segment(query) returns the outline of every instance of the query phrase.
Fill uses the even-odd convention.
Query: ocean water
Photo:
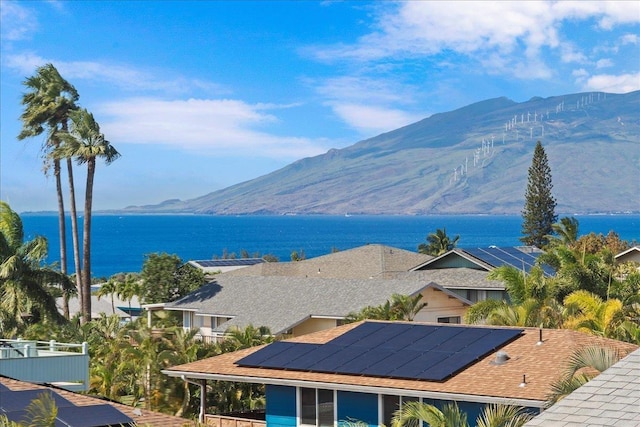
[[[96,277],[107,277],[120,272],[139,272],[147,255],[153,253],[177,254],[182,260],[209,259],[222,255],[224,251],[239,254],[243,250],[253,253],[276,255],[281,261],[289,261],[292,251],[304,252],[307,258],[328,254],[334,249],[344,250],[367,244],[382,244],[414,251],[430,232],[444,228],[449,236],[460,235],[458,247],[516,246],[520,244],[522,218],[517,216],[243,216],[176,215],[94,215],[92,222],[92,274]],[[612,229],[623,239],[640,241],[640,215],[576,216],[580,224],[580,236],[591,232],[607,234]],[[60,262],[56,215],[22,214],[26,239],[39,235],[45,236],[49,243],[48,263]],[[69,239],[68,271],[73,273],[72,247]],[[70,220],[67,225],[70,230]]]

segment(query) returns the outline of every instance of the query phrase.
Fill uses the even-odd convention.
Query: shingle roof
[[[385,277],[406,280],[417,280],[430,282],[434,282],[447,289],[473,289],[496,290],[505,290],[504,282],[487,279],[488,272],[469,268],[442,268],[444,269],[424,270],[391,273],[385,274]]]
[[[495,358],[495,353],[490,354],[443,382],[371,377],[359,375],[332,374],[246,367],[238,367],[235,362],[262,347],[257,347],[226,354],[170,368],[164,372],[174,376],[185,375],[190,378],[231,379],[238,381],[273,384],[301,384],[311,382],[320,387],[366,390],[370,392],[377,390],[392,390],[400,394],[410,393],[434,396],[463,395],[467,401],[487,402],[492,399],[515,400],[529,402],[529,406],[542,407],[550,389],[550,384],[563,374],[567,358],[578,348],[588,345],[604,345],[614,347],[625,355],[636,349],[635,345],[570,330],[543,330],[543,345],[537,345],[539,338],[539,329],[525,328],[524,334],[500,349],[508,353],[511,359],[501,366],[489,363]],[[360,322],[294,338],[290,341],[313,343],[325,343],[358,325]],[[526,386],[521,388],[522,376],[526,376]]]
[[[321,316],[343,318],[368,306],[375,306],[383,304],[395,293],[403,295],[415,295],[430,283],[418,280],[358,279],[337,279],[293,277],[244,277],[224,274],[216,276],[213,281],[179,300],[166,305],[164,309],[192,310],[200,313],[234,318],[218,327],[215,331],[222,332],[232,326],[244,327],[250,324],[257,326],[266,326],[275,334],[281,334],[311,316]]]
[[[427,255],[378,244],[371,244],[352,249],[294,262],[265,263],[240,269],[225,273],[225,275],[248,276],[277,276],[300,277],[315,277],[355,279],[360,278],[378,277],[386,272],[408,271],[414,267],[434,257]]]
[[[77,406],[88,406],[108,404],[115,408],[129,417],[141,426],[158,427],[181,427],[196,426],[195,422],[190,420],[160,413],[137,408],[114,402],[73,392],[58,388],[49,386],[20,381],[0,376],[0,383],[13,391],[30,390],[49,390],[61,396]]]
[[[567,427],[608,426],[625,427],[635,427],[640,425],[640,349],[630,354],[614,365],[526,424],[526,426]]]

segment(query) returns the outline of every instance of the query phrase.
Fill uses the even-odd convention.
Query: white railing
[[[7,359],[21,357],[37,357],[56,356],[75,355],[79,354],[88,355],[88,344],[85,342],[81,344],[65,343],[56,342],[55,340],[45,341],[24,340],[19,338],[15,340],[0,339],[0,359]]]
[[[40,383],[51,383],[72,391],[87,391],[89,387],[89,354],[87,342],[81,344],[61,343],[55,341],[15,340],[0,339],[0,374],[9,377],[19,380]]]

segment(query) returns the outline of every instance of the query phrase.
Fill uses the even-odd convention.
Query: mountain
[[[626,94],[582,93],[535,99],[518,103],[503,97],[480,102],[449,112],[437,114],[405,127],[314,157],[302,159],[269,174],[190,200],[170,200],[157,205],[126,208],[126,212],[233,214],[485,214],[520,214],[535,144],[539,140],[543,143],[552,172],[553,194],[558,203],[556,213],[581,213],[640,212],[640,90]]]

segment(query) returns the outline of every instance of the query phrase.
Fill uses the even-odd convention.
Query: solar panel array
[[[32,401],[41,397],[42,393],[49,393],[52,397],[58,410],[54,426],[77,427],[118,426],[134,425],[134,421],[129,417],[112,406],[107,404],[102,404],[83,406],[77,406],[57,393],[47,390],[37,389],[13,391],[0,383],[0,415],[5,415],[10,421],[21,422],[28,416],[26,409]]]
[[[465,248],[464,251],[476,258],[494,267],[498,267],[506,265],[519,269],[524,269],[528,274],[536,264],[537,259],[542,252],[525,252],[514,247],[490,247],[488,248]],[[550,266],[543,264],[541,266],[546,276],[554,276],[555,272]]]
[[[394,378],[443,381],[498,348],[520,335],[523,329],[508,329],[396,323],[366,322],[324,344],[299,343],[283,341],[275,342],[238,361],[238,366],[306,371],[312,372],[360,375]]]
[[[209,267],[216,267],[239,266],[249,266],[266,262],[261,258],[243,258],[239,259],[230,259],[208,260],[196,260],[192,262],[206,268]]]

